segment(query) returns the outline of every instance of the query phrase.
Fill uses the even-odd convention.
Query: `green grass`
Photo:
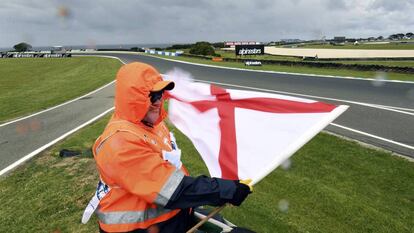
[[[226,218],[238,225],[250,228],[258,232],[409,232],[413,232],[414,197],[412,193],[414,189],[414,164],[385,152],[364,148],[356,143],[342,140],[334,136],[322,133],[295,154],[292,160],[292,166],[289,170],[277,169],[255,187],[255,191],[241,207],[228,207],[222,212]],[[97,232],[96,216],[92,218],[88,224],[82,226],[80,219],[84,208],[94,191],[98,177],[90,151],[93,142],[102,131],[109,117],[107,117],[82,130],[21,166],[9,174],[0,178],[0,223],[0,232]],[[64,62],[76,63],[83,68],[76,72],[56,63],[53,67],[47,64],[39,65],[46,60],[34,59],[13,59],[16,64],[11,67],[27,67],[29,71],[21,72],[21,76],[39,72],[42,76],[55,77],[63,70],[68,73],[84,74],[90,72],[89,78],[103,77],[102,84],[93,83],[98,86],[113,79],[114,73],[120,65],[116,60],[99,58],[73,58]],[[183,152],[183,161],[193,175],[207,174],[207,170],[189,140],[173,128]],[[63,159],[58,157],[58,151],[64,148],[78,150],[84,153],[80,157]],[[15,82],[9,81],[9,87],[2,90],[9,90],[13,84],[33,81],[37,86],[40,78],[33,80],[21,78]],[[290,205],[286,211],[281,211],[278,206],[281,199]],[[0,60],[1,71],[12,73],[11,69]],[[58,87],[45,90],[52,96]],[[102,66],[102,61],[110,62],[108,70]],[[75,83],[83,82],[87,83],[92,80],[81,79]],[[64,83],[75,76],[57,82]],[[209,61],[213,65],[223,64]],[[60,71],[54,71],[57,66]],[[15,91],[16,95],[22,94]],[[19,89],[24,92],[25,88]]]
[[[351,61],[343,60],[325,61],[322,60],[318,61],[311,61],[314,62],[324,62],[335,63],[350,64],[373,65],[379,65],[397,67],[414,67],[414,60],[389,60],[385,61],[365,60],[357,60]],[[245,59],[272,60],[277,61],[303,61],[302,58],[289,56],[266,55],[252,55],[250,56],[245,56]],[[220,54],[222,58],[236,58],[234,51],[230,51],[216,50],[216,53]]]
[[[314,62],[324,62],[335,63],[350,64],[373,65],[379,65],[397,67],[414,67],[414,60],[388,60],[384,61],[368,60],[355,60],[351,61],[347,60],[343,60],[325,61],[321,60],[319,61],[311,61]],[[253,55],[251,56],[247,56],[244,58],[249,59],[268,60],[283,61],[302,61],[302,58],[296,57],[287,56],[267,55]],[[224,58],[236,58],[234,51],[227,51],[218,50],[215,52],[219,54]]]
[[[396,43],[390,42],[392,43],[384,44],[363,44],[355,45],[352,43],[348,43],[344,45],[329,45],[331,44],[319,45],[312,44],[306,45],[300,45],[296,48],[307,48],[328,49],[360,49],[381,50],[410,50],[414,49],[414,43]],[[414,42],[414,40],[411,41]]]
[[[357,143],[343,140],[331,135],[321,133],[294,155],[291,168],[287,170],[277,169],[262,181],[255,186],[254,192],[241,207],[228,207],[222,212],[225,217],[237,225],[249,228],[261,233],[286,232],[397,232],[401,233],[414,231],[413,219],[414,207],[414,163],[381,151],[361,147]],[[89,150],[95,139],[102,131],[109,117],[106,117],[72,136],[18,168],[5,177],[0,177],[0,223],[0,232],[97,232],[96,216],[87,225],[81,225],[80,220],[84,208],[94,191],[98,176]],[[189,140],[175,129],[171,129],[176,133],[177,140],[183,152],[182,160],[193,176],[207,174],[207,170]],[[64,148],[84,151],[81,157],[61,159],[57,155],[59,150]],[[288,210],[281,210],[278,206],[282,199],[288,204]]]
[[[241,58],[248,59],[254,59],[267,60],[286,61],[302,61],[302,58],[290,56],[284,56],[270,55],[264,54],[266,55],[250,55],[244,56]],[[219,53],[221,57],[226,58],[240,58],[240,56],[236,57],[235,52],[233,51],[216,50],[216,52],[218,55]]]
[[[205,64],[226,67],[240,68],[244,69],[255,70],[274,71],[281,72],[300,73],[305,74],[331,75],[338,76],[350,77],[369,78],[375,79],[377,75],[377,72],[371,71],[361,71],[346,69],[322,68],[310,67],[294,65],[290,66],[282,65],[269,65],[265,64],[262,66],[257,67],[249,66],[245,66],[244,63],[238,62],[216,62],[209,60],[196,58],[182,57],[168,57],[157,55],[147,55],[151,56],[176,60]],[[410,81],[414,81],[414,74],[405,74],[401,73],[389,72],[387,75],[387,79],[394,80]]]
[[[390,60],[386,61],[328,61],[331,62],[347,64],[353,64],[372,65],[380,65],[394,67],[414,67],[414,60]]]
[[[0,209],[0,232],[93,232],[97,232],[96,217],[93,217],[87,225],[80,224],[80,221],[84,208],[93,194],[97,183],[98,177],[90,151],[92,145],[98,134],[102,131],[108,118],[107,117],[84,129],[23,165],[5,177],[0,178],[0,200],[3,205]],[[84,152],[82,156],[62,159],[58,155],[60,148],[70,148]]]
[[[87,93],[113,80],[118,69],[122,64],[115,59],[90,57],[71,57],[73,58],[57,59],[22,58],[16,59],[0,59],[0,71],[1,75],[0,96],[0,122],[2,122],[47,108],[64,102]]]

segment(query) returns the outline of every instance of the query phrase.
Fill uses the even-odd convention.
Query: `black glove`
[[[236,180],[234,181],[237,187],[233,197],[229,202],[230,203],[233,205],[238,206],[242,205],[241,204],[251,192],[249,186],[245,184],[239,182],[239,180]]]

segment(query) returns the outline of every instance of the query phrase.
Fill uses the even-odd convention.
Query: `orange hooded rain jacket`
[[[98,217],[101,229],[110,232],[120,232],[131,231],[135,229],[145,229],[156,223],[168,220],[179,213],[179,209],[171,210],[164,207],[175,190],[187,173],[184,168],[178,169],[162,158],[162,150],[172,151],[168,130],[163,121],[166,115],[162,105],[160,117],[153,128],[140,122],[148,111],[150,104],[149,92],[153,89],[155,84],[163,80],[161,76],[152,66],[136,62],[123,66],[117,74],[116,81],[115,111],[110,121],[102,134],[96,141],[93,147],[93,153],[101,179],[105,183],[110,187],[109,193],[102,199],[96,212]]]

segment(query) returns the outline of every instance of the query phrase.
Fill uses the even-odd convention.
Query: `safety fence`
[[[179,56],[183,54],[180,52],[173,52],[163,51],[149,50],[145,50],[145,53],[150,54],[156,55],[169,56]]]

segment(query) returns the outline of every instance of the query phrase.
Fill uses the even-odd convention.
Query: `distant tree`
[[[389,36],[389,39],[392,40],[398,40],[402,38],[404,35],[404,34],[402,34],[403,36],[402,36],[399,34],[393,34]]]
[[[409,38],[413,38],[414,34],[411,32],[409,32],[404,35]]]
[[[150,48],[150,49],[158,51],[162,51],[164,49],[160,47],[154,47]]]
[[[30,50],[33,47],[30,44],[23,42],[20,43],[13,46],[16,51],[18,52],[22,52]]]
[[[397,35],[399,39],[401,39],[406,35],[403,33],[398,33]]]
[[[131,49],[130,47],[130,51],[144,52],[145,50],[141,48],[136,47],[132,47]]]
[[[385,38],[383,36],[379,36],[378,38],[377,36],[377,40],[383,40]]]
[[[211,44],[214,46],[212,47],[219,48],[224,48],[225,46],[224,47],[224,42],[218,42]]]
[[[201,41],[203,42],[198,42],[192,46],[189,52],[190,52],[190,54],[202,55],[206,56],[207,55],[215,56],[216,55],[214,49],[209,42],[207,42]]]

